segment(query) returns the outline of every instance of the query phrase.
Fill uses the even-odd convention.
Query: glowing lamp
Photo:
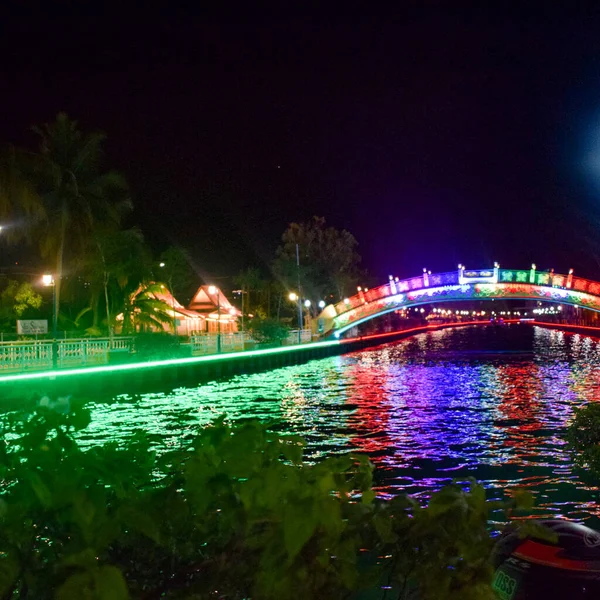
[[[309,308],[311,305],[311,301],[308,299],[307,298],[304,302],[304,306],[307,308]]]
[[[165,263],[163,262],[162,261],[159,265],[159,267],[163,268],[164,266],[165,268]]]
[[[325,301],[324,300],[320,300],[318,303],[319,308],[323,309],[326,305]]]
[[[42,282],[44,286],[50,286],[54,285],[54,280],[53,275],[49,274],[44,274],[42,277]]]
[[[210,285],[208,289],[209,293],[209,294],[214,295],[216,293],[217,289],[214,285]]]
[[[297,294],[293,292],[291,292],[288,297],[290,301],[295,302],[298,298]]]

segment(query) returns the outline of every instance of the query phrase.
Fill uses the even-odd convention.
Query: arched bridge
[[[473,270],[460,266],[457,271],[433,274],[425,270],[420,276],[404,280],[390,277],[389,282],[376,288],[361,290],[355,295],[336,304],[327,306],[320,315],[322,330],[327,335],[339,337],[346,331],[362,323],[392,311],[435,302],[504,299],[538,300],[572,305],[600,312],[600,283],[574,276],[572,268],[567,275],[552,271],[537,271],[534,264],[530,270],[518,270],[502,269],[496,264],[494,268]]]

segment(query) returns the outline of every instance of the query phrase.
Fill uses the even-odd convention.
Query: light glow
[[[134,371],[176,366],[181,366],[215,362],[222,362],[261,356],[288,353],[294,351],[302,351],[317,348],[325,348],[340,344],[337,339],[307,344],[292,345],[283,347],[258,350],[250,350],[186,358],[159,360],[115,365],[47,371],[0,376],[0,384],[21,381],[62,379],[71,377]]]

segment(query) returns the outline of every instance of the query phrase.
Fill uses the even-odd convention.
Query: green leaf
[[[286,510],[283,521],[284,531],[284,545],[290,562],[294,559],[311,537],[315,529],[316,522],[310,511],[303,510],[297,506],[291,506]]]
[[[371,504],[376,497],[376,492],[371,489],[364,491],[361,498],[361,502],[364,504]]]
[[[10,557],[2,557],[0,560],[0,596],[4,597],[12,587],[19,573],[19,565],[17,561]]]
[[[47,508],[52,504],[52,493],[37,473],[32,471],[28,473],[28,477],[29,483],[35,494],[38,499],[43,506]]]
[[[129,595],[126,583],[120,570],[113,566],[104,566],[91,569],[81,573],[77,573],[69,577],[57,591],[55,595],[55,600],[129,600]]]
[[[125,507],[120,513],[121,520],[129,527],[141,533],[159,545],[160,542],[160,531],[157,523],[151,514],[135,508]]]
[[[93,568],[97,565],[97,560],[96,553],[92,548],[88,548],[83,551],[66,556],[61,564],[64,566],[71,566],[88,569]]]
[[[533,495],[530,491],[521,489],[516,489],[513,493],[513,497],[516,509],[528,510],[534,507],[535,500]]]

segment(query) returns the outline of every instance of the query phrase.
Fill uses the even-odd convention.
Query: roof
[[[220,289],[215,286],[201,285],[194,295],[188,306],[189,309],[196,311],[205,315],[210,315],[210,318],[218,318],[219,305],[222,317],[224,313],[236,317],[241,315],[241,312],[231,304],[224,293]],[[214,293],[210,293],[210,288],[214,288]]]

